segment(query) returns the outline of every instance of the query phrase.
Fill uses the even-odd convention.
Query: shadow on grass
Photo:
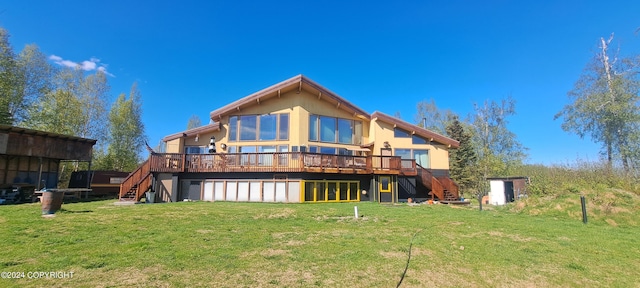
[[[60,213],[90,213],[95,212],[92,210],[79,210],[75,211],[71,210],[67,210],[63,208],[62,208],[58,210]]]

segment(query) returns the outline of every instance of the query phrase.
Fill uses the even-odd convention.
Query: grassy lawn
[[[430,287],[439,286],[474,287],[640,287],[640,217],[634,210],[613,214],[609,217],[595,217],[585,226],[581,221],[579,201],[567,198],[547,200],[556,204],[535,205],[532,199],[504,207],[478,211],[477,207],[451,207],[444,205],[384,205],[373,203],[293,204],[223,203],[192,202],[115,206],[112,201],[67,204],[52,218],[41,217],[39,204],[0,206],[0,272],[25,272],[24,279],[0,279],[0,287],[117,287],[121,286],[170,287],[396,287],[405,267],[411,239],[417,232],[411,251],[412,257],[402,287]],[[72,279],[27,279],[27,272],[52,271],[74,272]],[[358,206],[362,218],[354,219],[354,206]]]

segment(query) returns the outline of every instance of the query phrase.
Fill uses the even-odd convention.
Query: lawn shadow
[[[69,210],[62,208],[58,211],[61,213],[90,213],[95,212],[92,210],[76,210],[78,211]]]

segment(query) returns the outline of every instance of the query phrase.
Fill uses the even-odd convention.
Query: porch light
[[[227,145],[223,143],[219,146],[221,146],[221,149],[225,150],[227,147]]]

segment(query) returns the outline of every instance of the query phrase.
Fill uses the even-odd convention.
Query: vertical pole
[[[587,217],[586,204],[586,200],[584,195],[582,195],[580,196],[581,200],[581,203],[583,223],[586,224],[587,224]]]
[[[478,195],[479,206],[479,210],[482,211],[482,199],[483,195],[484,194],[480,193]]]
[[[354,211],[355,217],[357,220],[359,216],[358,215],[358,207],[356,206],[354,206]]]

